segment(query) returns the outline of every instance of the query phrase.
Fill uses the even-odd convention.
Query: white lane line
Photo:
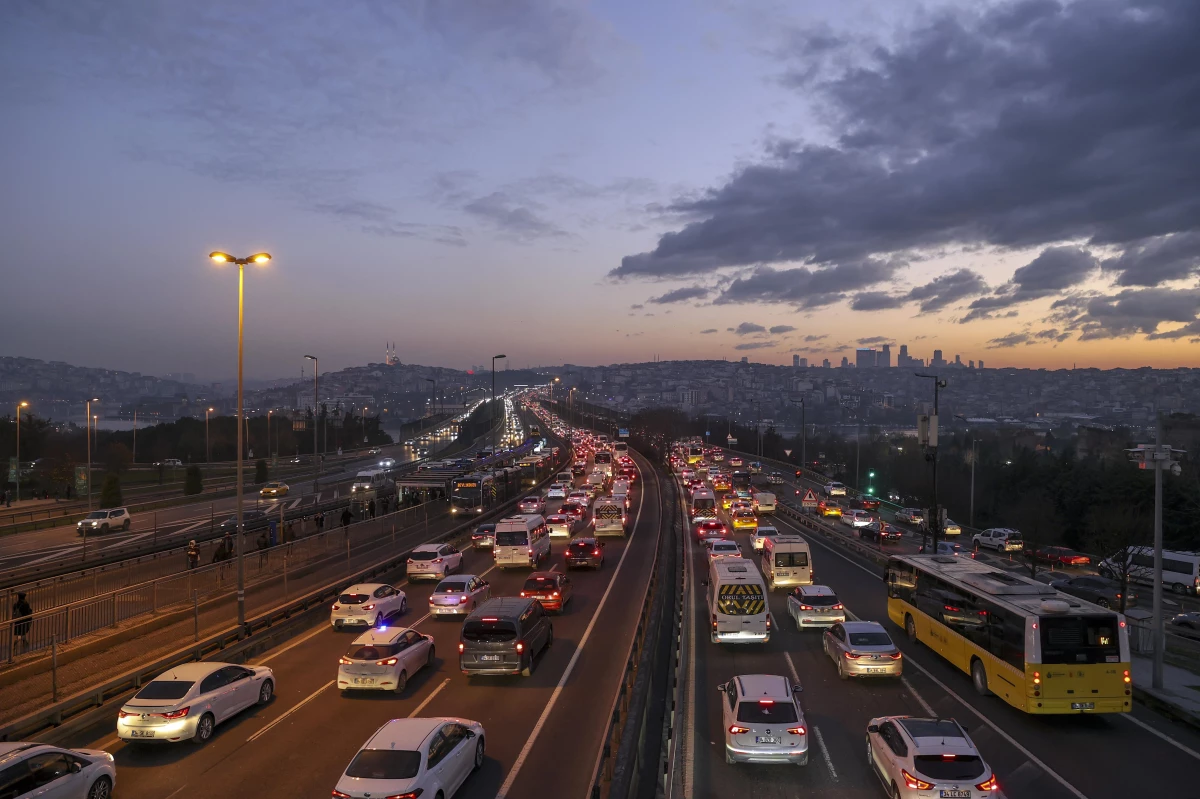
[[[1122,717],[1158,737],[1194,758],[1200,760],[1200,753],[1173,739],[1159,730],[1129,714],[1122,714]]]
[[[823,759],[830,773],[832,778],[835,782],[839,779],[830,754],[827,748],[820,730],[814,725],[811,729],[814,734]]]
[[[500,789],[494,799],[504,799],[512,787],[539,734],[555,705],[574,669],[613,588],[617,583],[617,577],[632,547],[628,542],[624,549],[607,587],[598,604],[585,631],[556,687]],[[636,525],[640,521],[646,492],[642,491],[639,496]]]
[[[315,700],[321,693],[336,684],[336,678],[324,684],[307,697],[286,711],[247,739],[247,743],[251,743],[262,736],[313,700]]]
[[[907,689],[917,700],[925,711],[930,717],[936,718],[937,715],[932,707],[915,689],[910,682],[907,677],[902,677],[901,682]]]
[[[187,787],[186,782],[170,794],[168,795],[166,799],[172,799],[183,791]]]
[[[59,550],[43,557],[28,561],[20,565],[24,566],[38,564],[48,561],[58,559],[78,552],[84,547],[80,546],[76,546],[68,549]]]
[[[424,699],[407,717],[412,718],[416,717],[432,700],[440,692],[452,681],[448,677]]]
[[[694,781],[696,737],[695,724],[696,690],[696,646],[699,639],[695,632],[696,617],[695,612],[695,572],[694,539],[688,529],[686,547],[688,570],[688,633],[689,648],[686,705],[686,716],[684,752],[684,777],[682,794],[687,797]]]
[[[206,524],[213,523],[215,520],[211,518],[209,519],[202,519],[192,524],[174,531],[169,534],[182,534],[198,528]]]
[[[793,684],[798,685],[803,685],[798,674],[798,672],[791,657],[790,652],[785,651],[784,655],[793,678]]]
[[[294,509],[300,505],[304,500],[302,496],[295,499],[295,501],[291,503],[288,507],[289,510]]]

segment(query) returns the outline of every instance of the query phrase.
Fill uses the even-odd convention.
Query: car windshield
[[[499,546],[524,546],[528,545],[528,535],[527,531],[522,530],[520,531],[501,531],[496,534],[496,544]]]
[[[1098,663],[1116,663],[1120,661],[1120,650],[1117,633],[1117,616],[1113,614],[1097,616],[1060,617],[1040,617],[1042,652],[1041,662],[1045,664]]]
[[[398,650],[397,644],[372,644],[374,645],[352,646],[347,654],[347,658],[355,660],[376,660],[394,655]]]
[[[413,779],[418,773],[421,762],[421,753],[416,751],[400,750],[384,750],[364,749],[359,752],[347,768],[345,775],[353,778],[379,780],[394,780]]]
[[[776,701],[772,702],[754,701],[743,701],[738,704],[737,719],[741,722],[755,724],[789,724],[798,721],[795,705],[791,702]]]
[[[921,775],[937,781],[973,781],[981,777],[985,772],[985,766],[981,758],[975,755],[915,755],[913,764]]]
[[[436,551],[420,550],[419,551],[415,551],[410,554],[410,559],[416,561],[430,561],[440,556]]]
[[[712,550],[717,552],[734,551],[738,549],[737,544],[732,542],[717,542],[712,545]]]
[[[360,604],[364,602],[369,598],[369,594],[363,593],[343,593],[338,598],[338,603],[343,604]]]
[[[444,580],[437,585],[435,592],[448,594],[457,593],[467,590],[468,580],[457,579],[455,580]]]
[[[177,700],[183,698],[194,685],[194,681],[176,680],[154,680],[149,683],[136,694],[134,698],[146,700]]]
[[[469,620],[463,625],[462,636],[465,641],[480,643],[499,643],[516,640],[516,628],[511,622],[501,621],[486,622],[481,620]]]
[[[872,647],[893,646],[892,641],[886,632],[851,632],[849,635],[849,643],[853,646],[868,646]]]

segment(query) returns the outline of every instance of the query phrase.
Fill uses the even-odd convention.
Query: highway
[[[904,653],[906,675],[901,683],[838,680],[834,666],[822,652],[819,631],[798,631],[786,611],[786,590],[772,592],[769,601],[776,624],[769,644],[758,646],[715,645],[709,641],[701,578],[707,573],[703,549],[689,535],[690,604],[694,655],[687,669],[688,697],[683,725],[695,734],[684,738],[684,797],[773,796],[883,797],[883,788],[865,763],[865,726],[871,717],[890,714],[936,715],[955,718],[963,723],[996,773],[1005,797],[1036,799],[1117,799],[1147,795],[1198,796],[1194,776],[1200,764],[1200,735],[1167,722],[1141,706],[1124,716],[1034,717],[1015,710],[1000,700],[975,695],[969,678],[922,645],[912,645],[888,619],[879,568],[778,516],[774,520],[780,531],[802,535],[811,544],[816,583],[830,586],[855,617],[883,622]],[[736,675],[754,673],[781,674],[803,684],[802,702],[810,731],[810,760],[806,767],[726,764],[719,701],[715,687]],[[737,534],[744,552],[753,554],[749,535]]]
[[[532,678],[465,678],[457,668],[458,621],[432,620],[424,612],[434,583],[409,584],[395,576],[408,597],[409,611],[401,623],[435,636],[437,652],[436,668],[416,674],[402,695],[341,696],[333,687],[338,657],[346,651],[355,634],[332,631],[324,617],[311,629],[255,661],[272,666],[278,678],[275,700],[218,728],[213,740],[201,750],[189,745],[130,747],[115,741],[115,718],[69,742],[69,746],[102,748],[114,753],[119,771],[117,797],[221,797],[244,794],[248,785],[258,797],[326,796],[360,745],[387,719],[412,715],[457,715],[481,721],[487,732],[487,762],[455,795],[461,797],[585,796],[625,661],[619,654],[628,650],[645,593],[658,533],[665,526],[657,476],[639,459],[642,477],[636,487],[628,539],[608,538],[604,568],[598,572],[572,571],[575,594],[564,615],[553,617],[554,645],[540,658]],[[490,579],[494,595],[517,595],[529,571],[495,569],[489,551],[466,551],[463,571]],[[561,571],[565,539],[553,539],[551,564]]]

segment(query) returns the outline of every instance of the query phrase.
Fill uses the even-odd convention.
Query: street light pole
[[[87,479],[88,511],[92,511],[91,450],[91,431],[90,427],[92,418],[90,406],[93,401],[99,401],[97,397],[87,400],[86,409],[85,431],[87,442]],[[18,480],[19,478],[19,459],[18,461]]]
[[[941,521],[937,498],[937,427],[939,408],[939,390],[949,385],[946,380],[940,378],[935,374],[913,373],[918,377],[925,379],[932,379],[934,386],[934,397],[933,414],[929,421],[926,441],[922,442],[926,448],[926,459],[932,463],[932,507],[930,511],[931,518],[926,522],[931,534],[932,546],[929,551],[936,554],[939,530]]]
[[[17,460],[16,465],[16,501],[20,502],[21,459],[20,458],[20,435],[21,413],[22,409],[29,406],[28,401],[22,401],[17,403],[16,412],[16,456]]]
[[[246,258],[236,258],[220,251],[210,253],[210,259],[217,263],[232,263],[238,265],[238,357],[237,380],[237,432],[236,493],[236,528],[238,533],[236,542],[237,558],[237,601],[238,623],[241,628],[245,626],[245,594],[243,510],[244,502],[243,480],[244,466],[244,424],[243,383],[244,343],[244,266],[251,263],[262,265],[270,261],[272,257],[266,253],[259,253]]]
[[[318,487],[321,464],[321,457],[318,453],[318,433],[317,429],[318,409],[318,384],[319,366],[318,357],[311,355],[305,355],[304,358],[313,361],[314,394],[313,415],[313,458],[315,463],[313,488],[315,493]]]
[[[206,463],[211,463],[210,429],[210,416],[214,409],[215,408],[210,407],[206,409]]]
[[[137,421],[137,406],[135,406],[133,413],[133,437],[132,446],[131,463],[136,464],[136,443]]]
[[[977,453],[976,449],[977,439],[972,434],[971,459],[970,503],[969,520],[969,526],[974,527],[974,501],[975,479],[975,468],[977,457]]]

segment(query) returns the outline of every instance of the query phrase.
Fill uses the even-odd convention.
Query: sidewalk
[[[1158,689],[1151,688],[1153,664],[1150,658],[1134,654],[1131,658],[1134,697],[1150,707],[1178,721],[1200,729],[1200,675],[1168,663],[1164,664],[1164,688]]]

